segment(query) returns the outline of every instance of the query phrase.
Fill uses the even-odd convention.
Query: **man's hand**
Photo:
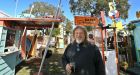
[[[71,69],[72,65],[71,64],[67,64],[66,66],[66,70],[69,74],[73,71]]]

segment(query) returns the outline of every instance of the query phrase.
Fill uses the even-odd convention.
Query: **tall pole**
[[[104,46],[104,42],[103,33],[103,29],[101,27],[101,33],[102,45],[102,55],[104,63],[105,65],[105,58],[104,49],[105,51]]]
[[[16,0],[15,12],[15,18],[17,14],[17,12],[18,0]]]
[[[31,7],[30,14],[29,12],[30,16],[31,18],[32,11],[34,7],[34,3]]]
[[[47,42],[45,50],[41,63],[39,70],[38,75],[40,75],[41,70],[45,59],[45,57],[47,53],[49,46],[52,35],[52,34],[54,27],[54,22],[52,22],[52,27],[49,35],[48,42]],[[58,15],[58,13],[60,9],[61,0],[59,0],[58,8],[55,14],[54,19],[56,19]]]
[[[118,75],[121,75],[119,73],[119,69],[118,56],[118,50],[117,41],[116,28],[116,27],[113,29],[114,33],[114,46],[116,53],[116,59],[117,69]],[[116,23],[115,22],[115,24],[116,24]]]

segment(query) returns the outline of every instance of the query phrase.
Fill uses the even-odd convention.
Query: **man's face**
[[[83,30],[81,29],[76,29],[75,32],[74,36],[77,43],[82,43],[85,39],[85,35]]]

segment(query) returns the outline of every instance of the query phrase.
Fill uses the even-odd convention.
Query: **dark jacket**
[[[66,65],[67,64],[71,62],[74,62],[75,63],[74,67],[75,66],[74,70],[71,75],[105,75],[105,68],[101,55],[97,46],[93,45],[89,44],[91,43],[86,43],[78,44],[74,42],[74,43],[69,44],[66,49],[62,57],[62,63],[65,69]]]

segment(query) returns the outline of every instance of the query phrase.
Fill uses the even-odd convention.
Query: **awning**
[[[31,29],[38,28],[36,29],[41,28],[48,28],[52,27],[52,23],[54,22],[54,27],[57,28],[60,22],[64,21],[63,20],[58,18],[57,19],[51,18],[0,18],[0,21],[4,21],[6,25],[7,24],[9,26],[16,26],[14,27],[18,26],[16,27],[21,27],[21,28],[26,26],[28,30],[29,29]]]

